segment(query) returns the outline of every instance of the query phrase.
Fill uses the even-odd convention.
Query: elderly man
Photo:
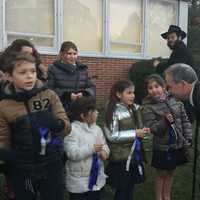
[[[194,152],[194,156],[193,177],[193,179],[192,200],[196,199],[196,182],[197,168],[198,146],[198,141],[200,121],[200,83],[198,80],[196,72],[188,65],[184,64],[177,64],[170,66],[165,72],[165,78],[170,91],[173,95],[179,99],[184,100],[189,100],[190,103],[193,107],[194,112],[196,116],[197,122],[195,138]]]
[[[196,117],[200,123],[200,83],[198,79],[197,75],[193,68],[188,65],[184,64],[175,64],[171,66],[165,71],[165,78],[170,92],[176,97],[181,100],[189,100],[190,103],[194,109]]]

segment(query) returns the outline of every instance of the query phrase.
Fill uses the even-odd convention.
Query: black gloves
[[[65,126],[65,125],[64,121],[60,119],[55,117],[52,113],[53,112],[45,111],[41,111],[43,112],[39,112],[33,113],[32,117],[31,115],[31,120],[33,127],[38,128],[44,127],[49,129],[53,132],[59,132],[63,130]]]

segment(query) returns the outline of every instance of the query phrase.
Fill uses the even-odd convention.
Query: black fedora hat
[[[166,32],[161,34],[161,36],[165,39],[167,39],[167,36],[172,33],[176,33],[182,37],[183,40],[185,38],[187,34],[178,26],[174,25],[170,25],[168,31]]]

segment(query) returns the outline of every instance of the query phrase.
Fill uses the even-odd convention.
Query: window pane
[[[10,43],[14,40],[18,38],[22,38],[31,40],[35,45],[40,46],[49,46],[49,47],[53,46],[54,34],[54,0],[14,0],[16,1],[10,0],[6,0],[6,30],[8,38],[8,43]]]
[[[64,40],[66,41],[70,40],[76,43],[81,52],[87,51],[88,52],[101,52],[102,50],[102,23],[103,19],[102,12],[103,5],[102,0],[78,0],[74,1],[70,0],[64,0]]]
[[[148,47],[148,55],[153,56],[168,56],[170,52],[168,47],[167,46],[165,41],[161,36],[160,34],[167,31],[169,26],[169,25],[178,23],[177,22],[177,4],[172,2],[166,1],[154,0],[150,0],[148,13],[149,23]]]
[[[111,0],[110,3],[110,48],[112,52],[127,53],[137,53],[141,52],[142,34],[142,0]]]

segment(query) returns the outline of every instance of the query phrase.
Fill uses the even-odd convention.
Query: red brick
[[[93,80],[96,84],[97,92],[97,105],[103,107],[106,101],[108,100],[108,96],[111,88],[114,82],[118,81],[119,79],[123,79],[127,78],[128,72],[128,71],[131,66],[135,61],[131,59],[120,59],[106,58],[86,57],[80,57],[79,60],[88,66],[88,68],[90,76],[98,76],[98,78]],[[43,63],[47,66],[53,62],[56,58],[56,56],[42,55],[42,59]]]

